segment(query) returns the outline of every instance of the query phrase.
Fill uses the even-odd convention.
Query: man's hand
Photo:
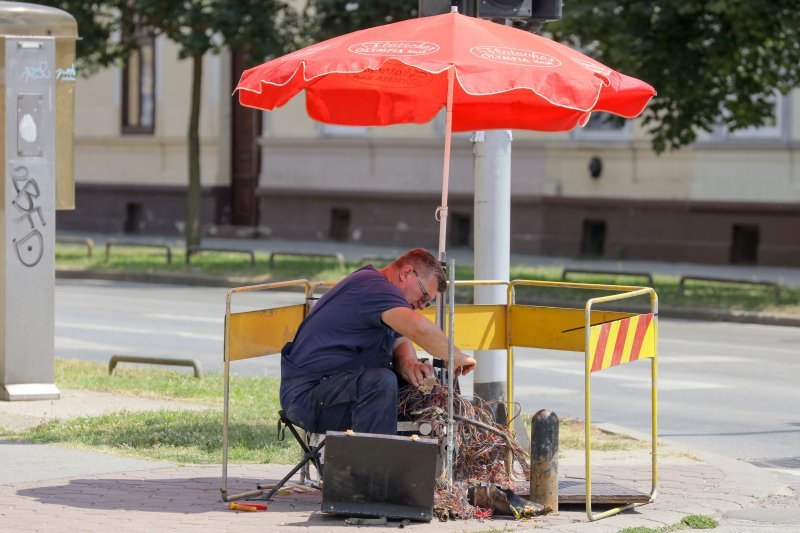
[[[421,362],[414,357],[413,360],[406,358],[395,358],[395,366],[398,373],[403,379],[411,385],[418,388],[422,385],[425,378],[433,375],[433,368],[430,364]]]
[[[408,342],[408,346],[403,348],[401,352],[409,354],[413,353],[413,347],[408,339],[412,340],[430,354],[446,362],[448,358],[449,343],[447,338],[440,329],[420,314],[403,307],[397,307],[383,312],[381,316],[383,322],[403,336],[403,341]],[[456,347],[454,356],[455,376],[466,375],[476,367],[476,360],[466,354]],[[409,382],[418,386],[416,381],[410,380],[403,372],[402,365],[398,363],[398,351],[396,345],[395,350],[396,367],[401,376]],[[404,362],[412,366],[412,361],[408,360]],[[411,368],[408,373],[412,373]]]

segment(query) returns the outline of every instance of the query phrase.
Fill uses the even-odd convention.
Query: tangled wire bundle
[[[456,393],[454,397],[454,416],[456,420],[455,439],[456,458],[453,467],[453,484],[441,479],[437,484],[434,502],[434,511],[440,519],[455,518],[467,519],[485,515],[485,510],[475,508],[468,503],[467,494],[468,485],[482,482],[495,483],[507,488],[513,488],[515,480],[529,479],[529,463],[527,451],[518,444],[506,427],[495,422],[491,403],[476,399],[474,404]],[[444,435],[447,422],[447,387],[437,383],[428,395],[412,387],[406,387],[400,393],[398,414],[399,419],[431,424],[434,435]],[[506,468],[510,450],[511,468]],[[519,478],[511,477],[507,471],[511,472]]]

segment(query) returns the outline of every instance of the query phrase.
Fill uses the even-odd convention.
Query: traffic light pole
[[[474,236],[475,278],[487,280],[509,280],[510,254],[510,176],[512,135],[510,130],[496,130],[476,133],[473,137],[474,147]],[[428,16],[446,13],[450,7],[457,7],[462,14],[495,20],[499,22],[512,20],[528,31],[537,31],[544,22],[561,19],[562,13],[562,0],[520,0],[514,1],[480,0],[419,0],[419,16]],[[504,400],[506,385],[506,352],[501,350],[484,350],[474,353],[478,362],[474,376],[474,393],[487,401]],[[506,294],[502,287],[475,287],[475,302],[486,304],[506,303]],[[439,316],[438,323],[443,324],[443,316]]]
[[[474,162],[474,279],[509,281],[510,253],[510,181],[512,132],[507,130],[476,131],[472,138]],[[474,353],[478,363],[474,375],[474,394],[487,401],[505,400],[506,382],[506,362],[507,352],[503,350],[479,350]],[[506,302],[506,288],[501,285],[475,287],[475,304],[501,304]]]

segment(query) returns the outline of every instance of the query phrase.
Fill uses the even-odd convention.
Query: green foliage
[[[133,18],[130,11],[130,2],[123,0],[87,1],[77,0],[30,0],[31,3],[58,8],[71,14],[77,20],[79,39],[76,44],[76,70],[82,76],[88,76],[94,73],[100,68],[105,67],[125,59],[135,45],[132,39],[124,38],[133,35]]]
[[[309,0],[305,13],[305,31],[312,41],[319,41],[348,33],[357,30],[404,20],[416,17],[418,4],[416,1],[402,0],[391,0],[371,1],[361,0],[357,1],[349,0]]]
[[[80,39],[77,44],[77,54],[85,75],[126,57],[135,45],[133,37],[137,28],[145,29],[156,35],[163,34],[179,45],[180,57],[187,58],[208,53],[217,53],[224,48],[237,52],[245,52],[255,62],[293,49],[299,22],[298,13],[283,0],[190,0],[167,2],[160,0],[108,0],[96,1],[68,0],[34,0],[33,3],[59,8],[71,14],[77,20]]]
[[[691,515],[684,517],[680,522],[692,529],[715,529],[718,525],[718,521],[711,517],[703,515]]]
[[[564,20],[544,27],[557,39],[574,45],[580,43],[587,52],[615,69],[648,82],[656,88],[658,95],[650,104],[644,114],[644,123],[652,137],[653,148],[658,152],[686,145],[694,141],[699,130],[710,131],[715,125],[723,125],[731,131],[766,124],[773,115],[774,93],[778,91],[784,94],[800,84],[800,13],[795,0],[777,0],[770,2],[746,0],[571,0],[564,5]]]
[[[658,152],[687,145],[696,140],[699,131],[710,131],[716,126],[725,126],[729,131],[768,124],[773,118],[775,92],[785,93],[800,84],[800,13],[794,0],[759,1],[755,0],[570,0],[564,4],[563,21],[545,24],[544,33],[573,46],[581,46],[586,52],[615,69],[649,82],[659,93],[644,112],[643,121],[651,136],[653,148]],[[305,32],[314,40],[322,40],[355,30],[414,17],[418,3],[405,0],[358,1],[344,0],[310,0],[306,13]]]
[[[297,25],[297,13],[281,0],[190,0],[171,2],[160,0],[136,0],[135,5],[136,16],[140,26],[151,29],[155,34],[163,34],[178,45],[180,58],[187,58],[210,53],[217,53],[224,48],[237,52],[246,52],[254,62],[286,51],[294,37],[294,30]]]
[[[678,523],[665,526],[655,529],[647,527],[641,526],[622,529],[617,533],[672,533],[678,531],[683,531],[689,529],[713,529],[718,526],[718,522],[714,519],[710,517],[702,515],[691,515],[685,517]]]

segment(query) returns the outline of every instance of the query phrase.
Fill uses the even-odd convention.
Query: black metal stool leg
[[[279,414],[280,421],[279,424],[279,440],[283,440],[283,434],[280,429],[281,424],[288,428],[303,451],[303,456],[299,463],[282,479],[273,486],[267,493],[257,498],[261,500],[271,501],[271,498],[302,468],[309,462],[313,462],[314,467],[317,469],[321,479],[323,466],[321,462],[321,451],[325,444],[325,440],[311,449],[299,434],[292,421],[288,419],[282,410]],[[257,488],[262,489],[261,484]]]
[[[304,453],[303,458],[283,479],[276,483],[274,487],[267,492],[263,497],[264,500],[271,501],[272,496],[278,492],[283,486],[287,482],[301,469],[306,462],[310,461],[314,461],[315,465],[319,470],[320,474],[322,471],[322,466],[319,461],[320,457],[320,450],[324,447],[325,443],[324,440],[322,443],[305,453]]]

